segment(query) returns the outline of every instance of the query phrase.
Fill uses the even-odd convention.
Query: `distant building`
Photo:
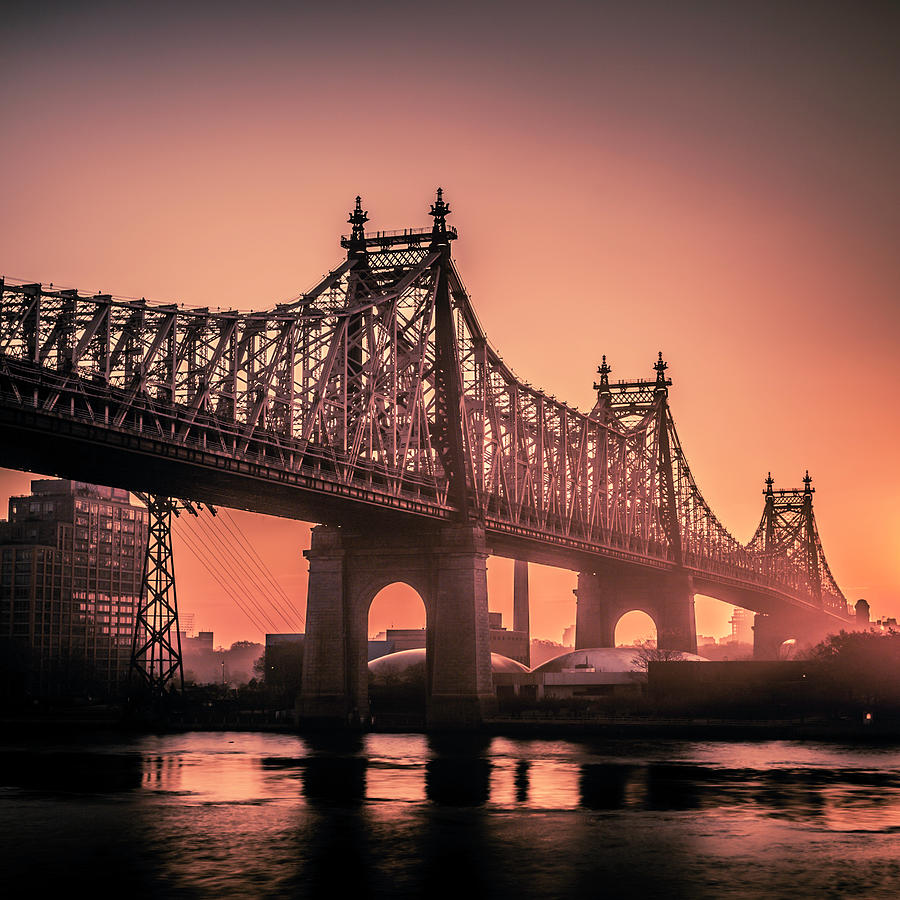
[[[391,643],[385,639],[381,639],[377,638],[368,640],[368,653],[367,657],[368,661],[382,657],[393,652]]]
[[[424,648],[426,645],[426,629],[387,629],[386,636],[386,640],[391,646],[391,652],[397,652],[405,650]]]
[[[368,640],[368,661],[396,652],[405,650],[425,648],[426,644],[426,629],[401,629],[393,628],[376,634],[374,639]]]
[[[301,633],[267,633],[265,637],[265,645],[266,649],[276,646],[283,645],[289,645],[302,646],[305,639],[305,634]]]
[[[148,512],[131,504],[128,491],[65,480],[33,480],[31,495],[9,498],[9,520],[0,522],[0,635],[8,659],[14,659],[19,690],[33,696],[80,694],[111,696],[121,692],[129,672],[135,618],[142,587],[147,540]]]
[[[735,643],[749,644],[753,644],[753,623],[754,615],[751,611],[738,607],[734,607],[732,617],[730,620],[731,628],[731,633],[730,640]]]
[[[502,614],[498,612],[489,612],[490,642],[490,651],[494,653],[516,661],[526,666],[530,665],[529,636],[527,631],[510,631],[502,626]]]
[[[289,706],[293,703],[300,688],[305,635],[301,633],[275,633],[266,635],[264,662],[264,681],[269,688],[282,693],[285,704]]]
[[[213,652],[214,648],[214,633],[211,631],[199,631],[196,636],[190,636],[186,632],[182,631],[180,635],[182,652],[184,656],[194,653]]]
[[[551,698],[564,699],[578,698],[590,700],[621,694],[640,694],[647,681],[646,665],[633,648],[595,648],[570,651],[549,660],[529,671],[493,672],[493,682],[498,698],[516,695],[533,699]],[[705,659],[695,654],[683,653],[683,658],[703,663]]]

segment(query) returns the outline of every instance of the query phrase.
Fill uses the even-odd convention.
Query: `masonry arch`
[[[797,638],[791,637],[781,642],[777,649],[776,654],[778,660],[791,660],[796,658],[800,654],[801,648],[800,644]]]
[[[370,643],[370,657],[376,662],[367,672],[368,711],[374,721],[385,720],[407,721],[425,719],[431,684],[431,655],[428,651],[429,605],[418,590],[406,581],[396,580],[384,585],[373,594],[367,605],[367,627]]]
[[[366,603],[366,610],[368,625],[367,629],[370,640],[375,639],[375,635],[390,629],[427,629],[428,605],[421,591],[408,580],[391,580],[369,592],[370,596]]]
[[[620,614],[614,625],[614,646],[631,646],[637,643],[651,642],[656,645],[658,638],[658,627],[656,621],[652,615],[643,609],[631,609]]]

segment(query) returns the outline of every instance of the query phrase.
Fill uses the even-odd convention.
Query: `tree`
[[[853,632],[842,631],[827,638],[809,651],[809,660],[814,665],[823,684],[833,697],[864,704],[900,706],[900,632],[892,630],[885,634],[873,631]]]
[[[635,655],[632,659],[632,663],[641,671],[645,672],[648,670],[650,662],[680,661],[685,658],[683,651],[665,649],[657,647],[655,642],[651,641],[643,641],[635,647]]]
[[[265,678],[266,670],[266,657],[264,653],[255,660],[253,664],[253,672],[256,679],[262,680]]]

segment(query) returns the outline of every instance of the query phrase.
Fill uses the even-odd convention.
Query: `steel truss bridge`
[[[438,190],[432,228],[365,233],[366,214],[357,200],[342,262],[299,298],[255,313],[186,308],[0,280],[0,464],[318,522],[335,523],[479,523],[494,554],[586,570],[611,561],[641,569],[688,573],[699,591],[766,613],[786,607],[845,622],[848,603],[831,574],[816,526],[809,477],[801,490],[775,491],[769,478],[759,528],[746,544],[731,534],[702,495],[679,440],[669,403],[669,381],[661,353],[648,380],[613,382],[604,356],[593,410],[581,411],[519,379],[489,344],[449,251],[457,232],[445,222],[449,209]]]

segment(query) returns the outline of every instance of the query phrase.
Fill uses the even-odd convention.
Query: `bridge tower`
[[[422,596],[426,611],[428,721],[433,726],[463,727],[477,725],[497,704],[492,688],[484,523],[479,519],[475,485],[469,480],[467,461],[471,456],[462,424],[464,417],[463,392],[450,286],[450,242],[457,234],[445,224],[450,210],[439,187],[430,211],[433,221],[429,250],[436,254],[434,380],[435,425],[431,437],[448,485],[448,502],[456,511],[456,521],[413,529],[392,520],[365,519],[344,525],[317,526],[313,529],[310,549],[304,553],[309,563],[307,622],[299,713],[303,722],[337,725],[359,724],[368,717],[367,623],[369,606],[377,593],[386,585],[403,580]],[[357,290],[365,290],[364,253],[369,244],[381,247],[409,242],[410,234],[364,236],[365,216],[358,201],[350,220],[354,228],[350,241],[344,241],[352,271],[358,273]]]
[[[660,353],[653,367],[654,380],[622,381],[611,384],[609,378],[612,369],[605,356],[598,370],[601,380],[593,385],[599,398],[592,414],[603,422],[617,421],[626,425],[652,415],[654,420],[656,469],[654,483],[644,486],[643,494],[631,499],[635,512],[655,506],[659,509],[661,531],[666,543],[672,567],[655,571],[610,560],[594,570],[580,572],[577,579],[576,649],[614,646],[616,624],[623,614],[633,610],[643,611],[652,618],[657,628],[657,643],[660,648],[695,653],[697,648],[694,609],[694,587],[691,575],[685,568],[670,433],[675,431],[668,403],[668,390],[672,380],[666,377],[667,364]]]
[[[823,608],[823,576],[830,581],[830,574],[819,551],[819,539],[814,517],[812,480],[807,469],[804,476],[802,489],[774,489],[774,481],[770,471],[765,480],[763,516],[755,540],[762,544],[770,575],[785,580],[791,572],[795,580],[799,579],[798,587],[811,599],[814,608]],[[754,655],[758,658],[776,658],[784,641],[794,639],[806,643],[822,640],[834,626],[832,622],[824,627],[816,616],[805,615],[795,609],[784,608],[756,614],[754,621]]]

